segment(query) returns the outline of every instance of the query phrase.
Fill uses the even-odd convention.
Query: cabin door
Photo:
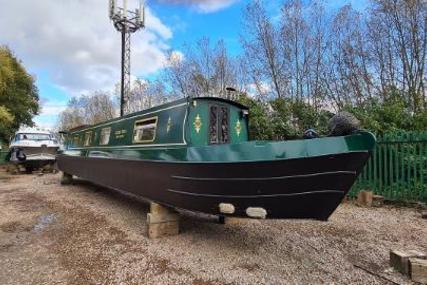
[[[210,104],[209,107],[209,144],[224,144],[229,143],[229,108],[226,106],[218,104]]]

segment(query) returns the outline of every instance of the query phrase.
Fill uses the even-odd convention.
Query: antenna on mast
[[[121,60],[121,93],[120,112],[120,116],[123,116],[128,109],[128,102],[130,90],[130,55],[131,51],[130,38],[131,34],[145,27],[145,6],[143,0],[139,0],[139,7],[133,11],[128,10],[127,0],[123,0],[123,7],[117,7],[116,0],[110,0],[109,5],[109,17],[112,21],[117,31],[121,32],[122,39]]]

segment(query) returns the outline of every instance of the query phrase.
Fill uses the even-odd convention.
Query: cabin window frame
[[[158,121],[158,116],[154,116],[152,117],[146,118],[138,120],[137,119],[134,123],[132,137],[132,143],[136,144],[137,143],[150,143],[155,141],[157,133]],[[145,140],[141,140],[135,139],[135,135],[137,124],[147,122],[145,121],[155,120],[154,127],[154,134],[152,138],[153,139]]]
[[[93,131],[86,131],[84,134],[84,146],[87,147],[87,146],[91,146],[91,145],[93,141],[92,142],[92,137]]]
[[[110,141],[111,137],[111,131],[112,129],[110,125],[109,127],[105,127],[100,130],[99,145],[108,145]],[[107,130],[108,130],[108,136],[106,142],[103,141],[103,139],[105,135],[104,131]]]

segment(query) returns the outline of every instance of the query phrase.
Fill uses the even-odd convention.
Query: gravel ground
[[[420,219],[420,210],[387,206],[380,208],[361,208],[349,203],[342,204],[327,222],[284,220],[234,220],[225,225],[215,224],[209,218],[192,215],[183,215],[180,224],[181,235],[152,240],[146,237],[146,217],[148,205],[131,197],[81,181],[71,186],[59,186],[60,174],[30,175],[8,175],[4,170],[0,170],[0,284],[190,284],[199,285],[222,284],[394,284],[386,279],[401,284],[411,284],[409,279],[391,270],[388,266],[389,249],[415,249],[427,251],[427,220]]]

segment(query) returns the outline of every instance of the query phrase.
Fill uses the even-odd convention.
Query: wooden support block
[[[165,236],[176,235],[179,233],[179,217],[177,213],[173,210],[156,203],[150,203],[150,213],[147,214],[147,224],[148,230],[147,230],[149,238],[157,238]]]
[[[361,206],[370,207],[372,206],[373,196],[373,192],[371,191],[361,191],[358,193],[357,200],[357,205]]]
[[[70,174],[63,172],[63,174],[61,180],[61,184],[63,185],[67,185],[72,184],[73,180],[73,176]]]
[[[7,172],[9,172],[14,175],[19,174],[19,170],[20,172],[18,165],[11,163],[10,162],[7,166]]]
[[[390,253],[390,266],[391,266],[398,271],[404,274],[409,276],[409,259],[412,258],[426,258],[427,256],[425,253],[415,250],[404,251],[398,250],[391,250]]]
[[[16,175],[20,173],[19,167],[18,169],[17,167],[11,170],[11,174]]]
[[[53,173],[54,172],[54,168],[53,164],[48,164],[44,166],[43,166],[41,170],[41,172],[49,173]]]
[[[157,203],[151,202],[150,205],[150,213],[154,215],[161,215],[165,214],[176,213],[176,212],[167,207],[164,206]]]
[[[168,222],[152,224],[148,224],[148,237],[151,238],[157,238],[167,236],[175,235],[179,234],[179,226],[177,221],[173,222]]]
[[[412,281],[417,282],[423,284],[427,284],[427,261],[426,259],[414,258],[410,258],[409,260],[409,264],[410,276],[412,280]]]
[[[382,207],[384,203],[384,197],[380,195],[373,195],[372,202],[372,206],[375,207]]]

